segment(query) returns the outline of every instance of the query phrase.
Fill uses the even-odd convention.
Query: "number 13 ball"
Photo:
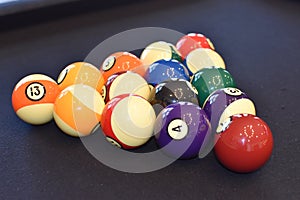
[[[54,102],[60,91],[60,90],[56,82],[51,78],[45,75],[41,74],[33,74],[25,77],[20,80],[16,85],[13,91],[12,96],[12,104],[13,108],[19,118],[20,118],[24,121],[30,124],[37,125],[44,124],[52,120],[53,116],[53,110]]]

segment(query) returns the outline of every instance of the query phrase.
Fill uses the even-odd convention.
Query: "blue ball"
[[[157,61],[150,65],[148,69],[146,70],[145,77],[146,81],[153,86],[155,86],[160,83],[174,78],[188,80],[186,81],[190,81],[189,73],[187,69],[183,64],[178,61],[173,59],[169,60],[165,60],[163,59],[158,61]]]

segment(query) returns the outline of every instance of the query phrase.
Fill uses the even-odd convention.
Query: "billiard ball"
[[[142,97],[137,95],[131,94],[124,94],[115,97],[108,102],[105,107],[102,114],[101,125],[104,135],[108,141],[114,145],[123,149],[131,149],[139,147],[145,143],[151,138],[153,134],[153,130],[156,116],[154,110],[149,102]]]
[[[18,117],[29,124],[38,125],[44,124],[52,120],[53,116],[53,105],[56,98],[60,91],[60,90],[57,84],[53,79],[48,76],[41,74],[33,74],[25,77],[20,80],[16,85],[12,93],[12,106]]]
[[[237,88],[233,88],[229,87],[230,88],[225,88],[219,89],[215,91],[211,94],[209,96],[206,100],[204,104],[203,109],[205,111],[210,122],[211,123],[212,131],[211,137],[208,137],[205,144],[205,149],[202,150],[202,155],[198,155],[201,157],[207,155],[213,148],[218,139],[219,135],[215,133],[217,133],[222,127],[225,122],[226,124],[226,119],[231,116],[237,114],[242,114],[246,113],[255,115],[256,113],[254,104],[248,96],[243,92]]]
[[[184,61],[184,63],[187,67],[189,70],[191,74],[193,74],[199,70],[208,67],[213,67],[211,66],[219,67],[225,69],[226,67],[223,58],[215,51],[210,49],[200,48],[201,49],[196,49],[192,51],[189,53]]]
[[[87,85],[81,84],[76,84],[68,87],[63,90],[57,97],[54,103],[54,111],[53,113],[54,119],[58,127],[65,133],[71,136],[77,137],[81,137],[89,135],[99,128],[102,112],[105,105],[103,100],[99,92],[95,89]]]
[[[156,141],[158,145],[165,154],[172,157],[182,159],[190,159],[196,157],[199,153],[202,147],[204,141],[207,136],[211,133],[211,129],[209,121],[204,111],[198,106],[192,103],[186,102],[179,102],[177,103],[171,104],[166,107],[161,111],[156,120],[155,125],[154,132]]]
[[[59,86],[61,90],[62,90],[69,86],[76,84],[83,84],[88,85],[94,88],[99,92],[101,91],[103,84],[104,86],[104,81],[99,70],[93,65],[89,63],[85,62],[75,62],[71,64],[70,64],[63,69],[60,73],[57,80]]]
[[[192,85],[197,89],[198,93],[198,98],[201,108],[209,95],[213,92],[218,89],[229,87],[236,87],[235,83],[230,73],[226,70],[222,68],[211,67],[207,67],[200,70],[195,73],[191,81]]]
[[[150,85],[155,86],[160,83],[169,79],[174,78],[183,79],[189,81],[190,79],[188,71],[184,65],[178,61],[173,59],[169,60],[165,60],[163,59],[157,61],[153,63],[148,67],[144,76],[146,80]]]
[[[157,61],[162,59],[169,60],[174,59],[180,61],[182,61],[180,53],[178,51],[174,45],[170,43],[163,41],[158,41],[148,45],[142,52],[140,58],[144,64],[148,66]]]
[[[198,92],[197,91],[191,84],[191,83],[185,80],[181,79],[170,79],[172,80],[165,81],[157,85],[154,90],[152,90],[153,95],[150,96],[152,97],[151,102],[153,104],[159,104],[165,107],[173,103],[178,103],[176,102],[182,101],[194,103],[194,104],[199,105],[199,103],[197,97]]]
[[[101,72],[105,82],[106,82],[109,77],[114,74],[119,72],[126,71],[130,71],[135,69],[137,70],[136,72],[143,76],[144,70],[142,61],[137,57],[133,54],[128,52],[115,52],[106,58],[102,64],[100,68],[100,72]]]
[[[184,59],[185,59],[188,54],[193,50],[199,48],[206,48],[210,49],[215,50],[214,46],[210,40],[210,39],[203,35],[204,34],[196,33],[190,33],[180,38],[176,44],[176,47],[181,54]]]
[[[227,87],[229,88],[224,88],[216,90],[211,94],[209,96],[206,100],[204,104],[203,108],[207,115],[211,123],[213,131],[216,131],[217,127],[221,126],[222,122],[229,117],[236,114],[249,114],[256,115],[256,110],[253,102],[248,96],[248,95],[237,88]]]
[[[147,100],[150,96],[150,88],[148,84],[144,78],[138,74],[130,71],[126,72],[122,72],[114,74],[108,78],[108,80],[104,86],[103,85],[102,94],[103,100],[104,98],[106,103],[107,102],[111,99],[122,94],[135,94],[143,97]]]
[[[273,138],[272,133],[268,125],[263,120],[256,116],[249,114],[239,114],[229,117],[226,121],[228,122],[223,124],[223,127],[220,131],[220,135],[218,140],[214,148],[215,154],[220,163],[227,168],[235,172],[242,173],[248,173],[257,170],[263,166],[269,159],[271,155],[273,147]]]

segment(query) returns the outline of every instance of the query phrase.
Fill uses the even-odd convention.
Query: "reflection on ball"
[[[102,76],[99,70],[93,65],[89,63],[85,62],[76,62],[69,65],[62,70],[59,75],[57,81],[60,88],[62,90],[69,86],[76,84],[83,84],[88,85],[100,92],[104,84],[104,81]]]
[[[157,61],[162,59],[169,60],[174,59],[178,61],[181,61],[181,55],[173,44],[165,42],[166,41],[158,41],[148,45],[143,51],[140,57],[141,60],[144,64],[148,66]]]
[[[148,101],[141,97],[136,95],[125,94],[116,97],[109,101],[104,108],[101,121],[101,125],[103,132],[107,138],[109,142],[116,146],[126,149],[132,149],[140,146],[147,142],[153,134],[153,130],[155,121],[155,113],[151,105]]]
[[[150,88],[148,84],[144,78],[138,74],[133,72],[127,71],[129,72],[122,72],[115,74],[114,74],[108,78],[108,80],[104,86],[101,93],[103,98],[107,102],[111,99],[117,96],[124,94],[135,94],[141,96],[146,99],[148,100],[150,96]]]
[[[53,79],[45,75],[41,74],[33,74],[25,77],[20,80],[16,85],[13,91],[12,96],[12,105],[17,115],[24,121],[30,124],[37,125],[43,124],[48,122],[52,120],[53,116],[53,104],[56,98],[60,91],[59,87]]]
[[[229,87],[235,87],[235,83],[232,76],[231,75],[227,70],[220,68],[211,67],[207,68],[204,68],[196,72],[193,77],[191,82],[193,86],[197,89],[198,93],[198,97],[201,108],[209,95],[213,92],[218,89]]]
[[[214,46],[210,40],[210,39],[203,35],[204,34],[196,33],[189,33],[178,40],[177,44],[176,42],[176,47],[181,54],[184,59],[185,59],[188,54],[195,49],[200,48],[206,48],[214,50]]]
[[[248,173],[257,170],[261,167],[267,162],[271,155],[273,147],[273,138],[272,133],[270,129],[266,123],[260,118],[250,114],[240,114],[231,116],[223,125],[223,127],[221,130],[219,139],[216,144],[214,150],[215,150],[215,154],[220,162],[226,167],[231,170],[235,172],[244,173]]]
[[[199,154],[206,137],[211,134],[211,129],[209,121],[204,111],[198,106],[192,103],[186,102],[179,102],[177,103],[171,104],[163,109],[158,116],[155,123],[155,127],[154,131],[156,140],[158,144],[166,154],[176,158],[184,159],[188,159],[196,157]]]
[[[190,80],[189,73],[185,66],[178,61],[173,59],[169,60],[166,60],[162,59],[152,63],[146,71],[145,76],[144,76],[147,82],[153,86],[155,86],[160,83],[164,81],[169,80],[173,78],[183,79],[188,81]]]
[[[197,91],[191,84],[191,83],[185,80],[181,79],[170,79],[172,80],[165,81],[159,84],[152,90],[151,99],[151,103],[154,104],[159,104],[165,107],[173,103],[176,103],[181,101],[186,102],[190,102],[199,105],[199,103],[197,97],[198,92]]]
[[[137,57],[133,54],[128,52],[116,52],[107,57],[102,64],[100,68],[103,77],[105,82],[106,82],[109,77],[114,74],[121,72],[135,70],[135,72],[140,74],[142,77],[144,74],[144,70],[142,61]]]
[[[210,49],[206,49],[202,48],[203,49],[196,49],[190,52],[187,56],[184,62],[191,74],[193,74],[202,69],[207,67],[211,67],[213,66],[225,69],[226,67],[223,58],[215,51]]]
[[[103,109],[105,105],[103,100],[100,94],[93,88],[87,85],[80,84],[76,84],[68,87],[63,90],[55,100],[54,109],[54,119],[58,127],[65,133],[72,136],[78,137],[82,136],[86,136],[94,132],[99,126]]]

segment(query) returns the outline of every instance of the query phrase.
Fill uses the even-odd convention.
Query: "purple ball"
[[[201,149],[206,137],[211,134],[211,129],[209,121],[204,111],[198,106],[192,103],[186,102],[179,102],[177,103],[171,104],[162,110],[158,116],[156,120],[154,130],[156,142],[163,152],[170,156],[181,159],[190,159],[196,157]]]
[[[235,108],[235,111],[240,109],[241,113],[240,114],[244,113],[244,112],[248,113],[247,110],[247,106],[251,110],[253,110],[254,104],[252,107],[252,102],[246,94],[240,90],[236,88],[235,88],[227,87],[229,88],[225,88],[219,89],[215,91],[208,97],[204,103],[203,109],[207,115],[212,127],[212,131],[215,132],[219,124],[220,118],[221,117],[223,113],[229,105],[238,100],[245,99],[248,101],[244,101],[240,104],[236,104],[236,106],[240,106],[240,108]],[[250,112],[251,115],[253,113],[251,112]]]

